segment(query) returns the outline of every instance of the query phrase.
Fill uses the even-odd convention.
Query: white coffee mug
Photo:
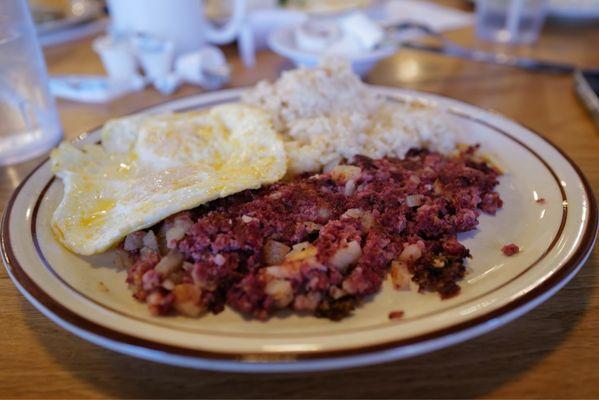
[[[185,53],[199,49],[208,43],[223,44],[235,40],[244,19],[246,4],[246,0],[234,0],[232,16],[227,23],[220,28],[216,28],[205,18],[204,9],[204,2],[200,0],[107,0],[112,22],[112,30],[118,34],[133,34],[142,33],[169,40],[173,42],[175,55]]]

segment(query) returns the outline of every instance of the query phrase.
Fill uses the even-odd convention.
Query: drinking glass
[[[476,0],[476,33],[480,38],[494,42],[522,44],[529,44],[535,42],[538,37],[546,16],[546,12],[547,0]]]
[[[39,155],[47,151],[59,141],[62,135],[59,120],[53,98],[50,96],[46,69],[29,8],[26,0],[0,0],[0,165],[16,163]]]

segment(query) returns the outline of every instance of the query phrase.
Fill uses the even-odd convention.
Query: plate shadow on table
[[[261,374],[257,375],[200,371],[153,363],[118,354],[86,342],[57,327],[51,330],[55,335],[41,334],[35,328],[40,316],[32,316],[32,312],[25,312],[26,320],[48,352],[66,371],[106,396],[121,398],[200,398],[305,397],[332,398],[402,397],[419,398],[466,398],[482,396],[515,379],[551,354],[569,335],[581,320],[589,306],[594,285],[588,283],[596,277],[599,254],[595,252],[576,277],[557,294],[539,307],[508,325],[482,336],[446,349],[416,357],[385,364],[331,372],[288,374]],[[22,297],[22,308],[32,310]],[[70,393],[74,397],[81,397],[76,393]],[[73,358],[73,352],[81,355]]]

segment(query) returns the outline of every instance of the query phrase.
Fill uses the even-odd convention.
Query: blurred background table
[[[34,309],[15,289],[4,269],[0,269],[0,397],[12,398],[87,397],[329,397],[492,397],[599,398],[599,253],[597,249],[576,277],[554,297],[536,309],[508,325],[474,340],[431,354],[387,364],[336,372],[288,375],[250,375],[196,371],[156,364],[120,355],[88,343],[61,329]],[[369,83],[404,87],[446,95],[497,111],[524,124],[557,144],[582,168],[595,192],[599,192],[599,134],[591,119],[575,95],[571,76],[534,73],[504,67],[481,64],[415,51],[403,50],[376,66],[366,78]],[[550,22],[536,46],[516,50],[521,54],[576,63],[582,66],[599,67],[599,26]],[[112,118],[171,99],[199,93],[199,88],[184,86],[167,99],[151,88],[103,105],[88,105],[66,101],[58,101],[65,137],[70,139]],[[88,39],[48,48],[45,52],[49,70],[52,74],[86,73],[93,74],[103,73],[101,64]],[[275,79],[283,69],[292,68],[289,62],[266,50],[258,54],[256,68],[244,69],[234,46],[224,48],[233,66],[231,87],[250,85],[261,79]],[[16,186],[39,160],[0,169],[0,211]],[[457,42],[472,46],[486,46],[473,38],[472,28],[449,33]],[[445,4],[460,5],[464,2],[445,0]]]

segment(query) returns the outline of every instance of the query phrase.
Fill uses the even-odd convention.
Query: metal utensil
[[[388,28],[388,34],[389,40],[393,40],[401,47],[438,53],[450,56],[457,57],[478,62],[485,62],[500,65],[525,69],[540,72],[545,72],[561,74],[573,72],[579,68],[571,64],[546,61],[523,57],[512,56],[501,53],[489,52],[466,48],[447,38],[443,34],[436,31],[425,25],[416,23],[406,22]],[[439,44],[431,44],[402,40],[398,38],[399,34],[405,35],[406,32],[411,30],[432,37],[438,40]]]

